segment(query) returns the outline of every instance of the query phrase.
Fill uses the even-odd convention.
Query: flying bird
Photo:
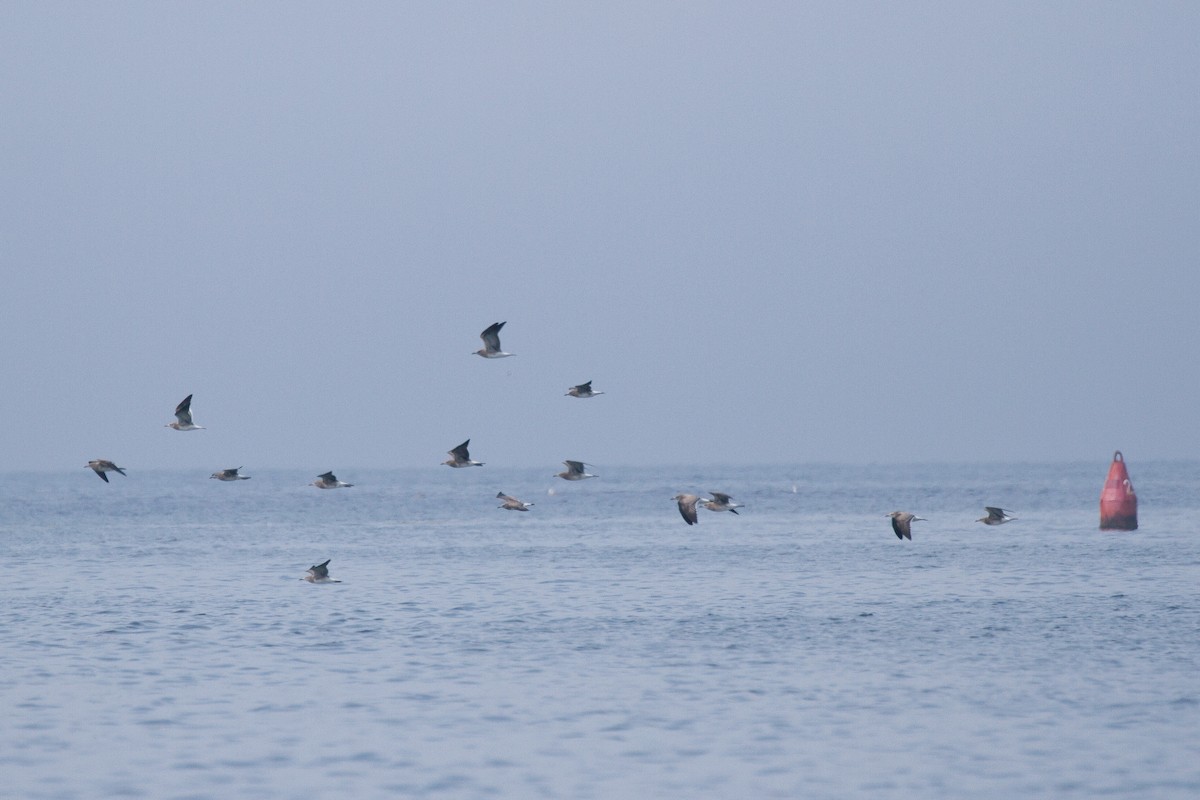
[[[320,564],[311,566],[302,580],[312,583],[340,583],[341,581],[330,578],[329,575],[328,565],[332,559],[328,559]]]
[[[977,522],[982,522],[987,525],[999,525],[1017,519],[1008,512],[1003,509],[995,507],[984,507],[987,512],[987,516],[977,520]]]
[[[441,463],[454,468],[462,468],[472,466],[482,466],[484,462],[478,462],[471,459],[469,455],[468,449],[469,439],[447,453],[452,457]]]
[[[123,468],[118,467],[114,462],[107,460],[97,459],[89,461],[85,467],[90,468],[103,480],[107,483],[109,482],[106,472],[114,471],[119,473],[124,476],[126,474]]]
[[[233,481],[250,479],[251,476],[245,476],[238,473],[242,466],[237,468],[233,468],[221,470],[210,475],[210,479],[217,479],[221,481]]]
[[[496,497],[502,500],[502,504],[497,508],[519,511],[526,511],[535,504],[525,502],[499,491]]]
[[[505,352],[501,349],[499,337],[499,332],[506,322],[497,322],[488,327],[479,335],[485,346],[474,353],[480,356],[488,359],[508,357],[516,354]]]
[[[580,461],[566,460],[562,463],[566,464],[567,469],[554,475],[569,481],[575,481],[582,480],[586,478],[597,477],[597,475],[586,473],[585,466],[590,466]]]
[[[901,539],[912,539],[911,530],[911,522],[916,521],[927,521],[911,513],[900,511],[894,511],[887,515],[892,521],[892,527],[897,537]]]
[[[736,509],[744,506],[733,501],[729,495],[711,490],[712,500],[703,500],[702,505],[709,510],[716,512],[723,511],[728,511],[738,515]]]
[[[350,488],[353,484],[343,482],[336,478],[332,471],[320,475],[311,484],[322,489]]]
[[[692,494],[678,494],[673,499],[677,501],[678,508],[681,515],[688,525],[698,524],[697,510],[696,505],[701,500],[700,496]]]
[[[164,426],[180,431],[189,431],[203,429],[205,427],[196,425],[193,422],[191,411],[191,403],[193,395],[189,394],[184,400],[179,403],[175,410],[176,422],[169,423]]]
[[[589,380],[588,382],[569,388],[565,395],[580,398],[588,398],[603,394],[605,393],[601,391],[594,391],[591,387],[592,380]]]

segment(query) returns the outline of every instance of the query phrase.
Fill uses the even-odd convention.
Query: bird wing
[[[193,395],[189,394],[186,398],[178,404],[175,410],[175,415],[180,422],[186,424],[191,424],[192,419],[191,417],[190,406]]]
[[[894,531],[898,538],[903,539],[907,537],[911,540],[910,526],[908,520],[902,520],[896,517],[892,517],[892,526]]]
[[[499,331],[507,322],[497,322],[485,329],[480,335],[486,349],[490,351],[500,351]]]
[[[688,495],[683,497],[678,501],[678,505],[681,515],[688,525],[693,525],[698,523],[696,504],[698,497]]]
[[[731,498],[728,494],[712,491],[710,491],[714,501],[721,505],[726,505],[730,502]]]
[[[316,477],[320,479],[333,482],[337,480],[332,471],[330,471],[320,475]]]
[[[452,456],[457,460],[470,460],[468,451],[469,439],[460,444],[447,453]]]

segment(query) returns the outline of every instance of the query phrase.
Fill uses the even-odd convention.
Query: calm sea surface
[[[107,486],[89,471],[6,477],[0,485],[0,535],[8,574],[0,593],[0,798],[232,798],[390,797],[473,798],[1199,797],[1200,788],[1200,462],[1130,463],[1142,528],[1134,533],[1099,532],[1098,501],[1108,463],[1083,464],[661,469],[594,468],[601,478],[571,484],[548,477],[559,468],[336,472],[356,488],[325,492],[305,485],[316,473],[244,470],[253,480],[224,484],[199,473],[130,471]],[[704,511],[696,527],[683,524],[671,496],[716,489],[747,505],[739,516]],[[919,513],[912,542],[898,542],[883,515],[897,508]],[[1020,520],[993,529],[974,522],[985,504],[1010,508]],[[312,585],[299,580],[309,566],[327,559],[338,585]],[[497,510],[500,489],[537,504],[528,514]]]

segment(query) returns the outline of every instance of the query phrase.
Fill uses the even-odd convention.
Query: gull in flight
[[[594,391],[591,387],[592,382],[590,379],[588,382],[572,387],[566,392],[566,396],[570,396],[580,398],[588,398],[603,394],[603,391]]]
[[[566,460],[562,463],[566,464],[567,469],[562,472],[556,473],[555,476],[571,481],[575,481],[582,480],[586,478],[597,477],[597,475],[586,473],[585,468],[585,463],[580,461]]]
[[[447,453],[452,457],[441,463],[454,468],[462,468],[472,466],[482,466],[484,462],[478,462],[471,459],[468,451],[468,447],[470,440],[468,439]]]
[[[193,395],[189,394],[184,400],[179,403],[175,410],[176,422],[169,423],[164,426],[180,431],[189,431],[203,429],[205,427],[196,425],[193,422],[191,412],[191,403]]]
[[[508,357],[516,354],[505,352],[501,349],[499,337],[499,332],[506,322],[497,322],[485,329],[480,335],[485,347],[473,352],[479,356],[490,359]]]
[[[328,559],[320,564],[311,566],[302,580],[312,583],[340,583],[341,581],[330,578],[329,575],[328,565],[332,559]]]
[[[729,511],[736,515],[738,513],[736,509],[744,506],[733,501],[729,495],[711,490],[712,500],[703,500],[702,505],[709,510],[716,512],[721,511]]]
[[[502,500],[502,504],[497,508],[519,511],[526,511],[535,504],[525,502],[499,491],[496,497]]]
[[[701,500],[700,496],[693,494],[678,494],[673,499],[677,501],[678,508],[681,515],[688,525],[698,524],[697,510],[696,505]]]
[[[322,489],[350,488],[354,485],[338,480],[332,471],[320,475],[311,484]]]
[[[995,507],[984,507],[987,512],[987,516],[977,520],[977,522],[982,522],[988,525],[999,525],[1009,521],[1017,519],[1008,512],[1003,509]]]
[[[221,470],[210,475],[210,479],[217,479],[221,481],[233,481],[250,479],[251,476],[245,476],[238,473],[242,467]]]
[[[124,469],[119,467],[112,461],[99,459],[89,461],[86,467],[92,469],[103,480],[107,483],[109,482],[106,472],[114,471],[126,476]]]
[[[892,521],[892,527],[897,537],[901,539],[912,539],[911,530],[911,522],[916,521],[927,521],[911,513],[900,511],[894,511],[887,515]]]

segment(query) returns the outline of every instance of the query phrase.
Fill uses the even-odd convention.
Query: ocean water
[[[89,472],[4,476],[0,523],[7,573],[0,595],[0,773],[3,798],[485,798],[1198,797],[1200,782],[1200,462],[1130,463],[1142,528],[1131,533],[1098,531],[1098,498],[1108,464],[1100,463],[597,469],[600,478],[571,484],[548,477],[559,468],[336,472],[356,488],[320,492],[309,473],[244,470],[253,480],[223,484],[200,473],[130,471],[107,486]],[[716,489],[746,504],[740,515],[702,511],[699,526],[685,526],[671,496]],[[912,542],[897,541],[884,514],[897,508],[919,513]],[[974,522],[985,504],[1010,508],[1019,520],[992,529]],[[326,557],[339,584],[310,585],[299,578]],[[526,514],[496,509],[500,489],[537,504]]]

